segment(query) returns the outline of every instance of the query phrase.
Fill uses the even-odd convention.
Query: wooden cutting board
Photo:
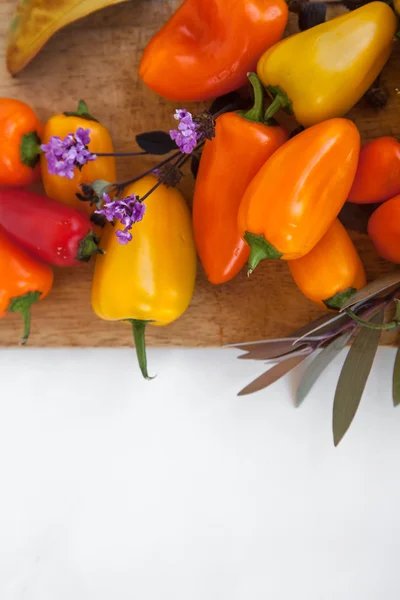
[[[7,29],[15,7],[15,0],[1,0],[0,5],[0,95],[14,97],[30,103],[44,122],[53,113],[74,109],[78,99],[84,98],[95,116],[110,129],[116,150],[127,151],[135,148],[134,137],[136,133],[152,129],[169,129],[173,124],[172,115],[176,105],[157,96],[143,85],[137,73],[141,55],[146,43],[179,5],[181,0],[136,0],[95,13],[57,33],[27,68],[14,79],[5,69],[5,46]],[[264,261],[249,279],[244,270],[233,282],[217,287],[208,283],[199,263],[195,294],[189,309],[177,322],[163,328],[148,327],[147,339],[149,344],[193,347],[210,346],[281,336],[319,316],[322,312],[297,291],[285,262]],[[54,288],[50,296],[32,310],[31,346],[84,346],[91,347],[132,345],[131,330],[127,324],[101,321],[91,310],[90,293],[93,263],[73,269],[56,270]],[[383,83],[391,94],[385,110],[377,111],[362,101],[349,115],[358,125],[364,141],[382,135],[400,136],[399,97],[394,90],[399,85],[400,41],[383,73]],[[366,235],[354,233],[353,237],[359,250],[370,280],[396,268],[378,258]],[[21,333],[21,318],[17,315],[8,315],[0,323],[0,346],[15,346]],[[121,179],[135,176],[157,160],[137,157],[118,161],[118,172]],[[182,183],[182,190],[190,203],[193,192],[193,180],[189,174]],[[294,16],[288,30],[296,31]]]

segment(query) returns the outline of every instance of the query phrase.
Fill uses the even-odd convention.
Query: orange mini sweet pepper
[[[338,309],[357,291],[366,285],[366,277],[363,265],[355,247],[346,230],[337,218],[325,234],[312,250],[300,259],[288,261],[289,268],[298,287],[305,296],[323,308]]]
[[[40,179],[39,149],[43,127],[32,108],[23,102],[8,98],[0,98],[0,185],[18,187],[27,186]]]
[[[41,158],[43,183],[47,196],[74,207],[91,213],[93,209],[88,202],[83,202],[77,198],[77,194],[82,194],[81,183],[91,184],[96,180],[105,180],[111,182],[116,181],[116,171],[115,158],[111,156],[99,156],[93,161],[87,163],[81,169],[75,168],[73,180],[59,175],[49,173],[46,156],[42,154]],[[79,128],[90,129],[90,142],[88,146],[91,153],[113,153],[113,144],[109,133],[106,128],[91,115],[85,102],[80,100],[77,111],[54,115],[48,120],[44,128],[43,143],[47,144],[54,135],[64,139],[69,133],[75,133]]]
[[[239,231],[250,246],[249,271],[253,270],[261,260],[268,258],[293,260],[305,255],[316,245],[336,218],[348,196],[356,172],[360,145],[360,135],[355,125],[349,120],[339,118],[329,120],[307,129],[290,140],[277,150],[259,171],[247,189],[241,203],[238,217]]]
[[[0,318],[11,312],[20,312],[24,320],[24,330],[22,344],[26,344],[30,331],[30,307],[36,302],[46,297],[52,287],[53,279],[53,274],[50,266],[35,259],[28,254],[7,237],[0,228]]]

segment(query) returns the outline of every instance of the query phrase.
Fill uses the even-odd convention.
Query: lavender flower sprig
[[[145,214],[146,206],[140,202],[138,197],[134,194],[126,197],[121,200],[112,200],[108,194],[104,192],[103,197],[104,204],[103,208],[96,210],[95,214],[103,215],[109,223],[115,220],[119,220],[124,229],[117,229],[115,233],[120,244],[125,245],[132,240],[132,235],[130,232],[134,223],[140,222]]]
[[[82,193],[77,193],[78,198],[96,205],[97,209],[93,216],[93,221],[104,226],[104,219],[110,222],[119,221],[124,228],[115,230],[120,244],[126,244],[132,240],[131,230],[134,223],[140,222],[143,218],[146,208],[142,202],[162,184],[175,187],[183,175],[181,168],[187,161],[194,150],[200,150],[206,139],[211,140],[215,134],[215,119],[221,114],[235,107],[229,105],[214,115],[206,110],[196,117],[184,109],[176,109],[174,118],[179,121],[177,129],[170,130],[169,136],[176,143],[178,151],[138,176],[122,182],[109,182],[101,180],[81,184]],[[151,153],[145,146],[144,152],[124,153],[91,153],[88,148],[90,141],[90,129],[79,128],[75,133],[70,133],[63,140],[54,135],[47,144],[42,144],[41,149],[47,159],[49,173],[73,180],[75,167],[81,169],[83,165],[99,157],[114,156],[133,156]],[[134,195],[123,198],[119,197],[127,185],[134,183],[149,174],[157,175],[158,181],[141,199]],[[157,136],[155,146],[160,143],[161,132],[154,132]],[[116,200],[110,198],[111,192],[116,194]],[[146,145],[150,145],[149,134],[146,139]]]
[[[42,144],[40,148],[47,158],[48,170],[50,174],[73,179],[75,167],[80,169],[87,163],[96,159],[96,154],[90,152],[88,148],[90,141],[90,130],[79,127],[75,134],[71,133],[66,136],[63,140],[58,136],[52,136],[47,144]]]
[[[200,130],[200,125],[194,121],[193,116],[191,113],[184,109],[176,109],[174,118],[179,121],[178,129],[171,129],[169,133],[171,138],[175,142],[182,153],[190,155],[202,137],[202,133]]]

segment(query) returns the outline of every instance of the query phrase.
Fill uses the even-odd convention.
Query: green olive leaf
[[[270,344],[266,344],[254,350],[251,350],[242,355],[236,357],[241,360],[256,360],[267,361],[272,360],[276,361],[285,357],[289,354],[294,354],[292,352],[305,351],[311,352],[312,346],[306,343],[295,347],[294,348],[293,343],[290,338],[289,340],[284,340],[284,345],[277,342]]]
[[[400,403],[400,347],[397,351],[393,371],[393,380],[392,387],[393,403],[396,408]]]
[[[238,396],[248,395],[265,388],[275,382],[298,366],[308,355],[301,353],[300,355],[296,353],[296,356],[292,356],[286,360],[274,366],[253,381],[239,392]]]
[[[358,292],[356,293],[341,307],[340,312],[342,312],[346,309],[359,303],[371,299],[380,293],[389,289],[400,283],[400,271],[395,271],[397,272],[390,273],[368,284]]]
[[[306,397],[324,370],[336,357],[340,353],[352,336],[354,330],[352,330],[336,338],[325,347],[313,360],[304,373],[296,393],[295,406],[299,407]]]
[[[381,330],[370,329],[362,326],[350,349],[341,371],[335,394],[333,410],[333,428],[334,446],[338,445],[350,426],[357,411],[375,356],[379,343],[381,335]],[[384,312],[382,309],[370,319],[371,323],[379,324],[383,323],[384,316]]]

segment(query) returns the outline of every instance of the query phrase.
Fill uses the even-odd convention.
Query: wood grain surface
[[[0,95],[18,98],[31,104],[44,121],[53,113],[74,109],[78,99],[83,98],[88,102],[91,112],[109,128],[117,151],[133,150],[135,133],[152,129],[170,129],[175,105],[157,96],[143,85],[137,73],[142,51],[150,38],[180,4],[180,0],[136,0],[95,13],[57,33],[27,68],[13,80],[6,71],[4,58],[6,33],[15,5],[15,0],[0,0],[0,30],[1,48],[0,71]],[[196,288],[192,303],[183,317],[171,325],[163,328],[148,327],[147,344],[179,346],[211,346],[283,336],[295,328],[320,315],[322,311],[301,295],[294,284],[285,263],[264,261],[249,279],[244,270],[233,282],[217,287],[208,283],[199,263]],[[90,292],[93,264],[72,269],[56,270],[54,288],[50,296],[32,310],[31,346],[84,346],[91,347],[132,345],[131,330],[127,324],[101,321],[91,310]],[[400,136],[399,101],[395,88],[400,85],[399,69],[400,49],[398,44],[383,74],[383,83],[390,93],[389,105],[382,111],[375,110],[362,101],[348,115],[358,124],[364,141],[382,135]],[[354,233],[353,237],[366,267],[369,280],[396,268],[378,258],[370,242],[365,235]],[[18,343],[22,324],[18,315],[9,315],[0,321],[0,346],[12,346]],[[118,172],[121,179],[133,176],[156,161],[137,157],[118,161]],[[181,186],[186,198],[191,202],[194,182],[188,174]],[[294,16],[288,30],[295,31]],[[394,337],[385,337],[385,343],[392,342]]]

